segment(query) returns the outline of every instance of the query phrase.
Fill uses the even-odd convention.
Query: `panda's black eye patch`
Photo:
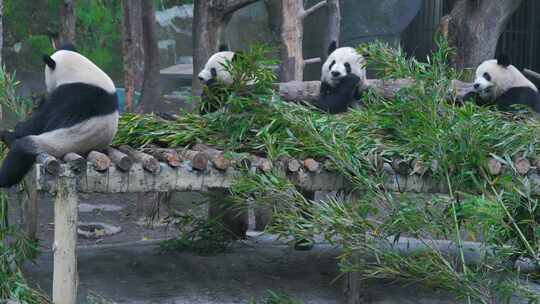
[[[487,81],[491,81],[491,75],[489,73],[485,72],[483,75],[483,76]]]
[[[348,62],[344,64],[344,65],[346,69],[347,74],[350,74],[352,70],[351,67],[351,66]]]
[[[332,70],[332,68],[336,63],[335,59],[334,62],[333,60],[329,67],[329,70]]]
[[[211,74],[213,78],[217,77],[217,72],[215,68],[211,68]]]

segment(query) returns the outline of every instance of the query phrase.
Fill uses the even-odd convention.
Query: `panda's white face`
[[[321,81],[326,83],[333,87],[337,85],[342,78],[351,73],[356,75],[362,80],[366,80],[365,60],[354,48],[348,47],[343,47],[337,49],[331,53],[323,65]]]
[[[113,82],[110,77],[86,57],[76,52],[67,50],[59,50],[48,58],[54,62],[54,69],[47,65],[45,67],[45,82],[47,90],[49,93],[53,91],[59,86],[63,84],[74,83],[83,83],[93,85],[101,88],[110,93],[117,92]]]
[[[226,51],[216,53],[212,56],[210,58],[206,64],[203,69],[198,75],[199,80],[204,84],[208,84],[212,81],[219,81],[227,85],[232,84],[232,78],[229,72],[225,68],[224,66],[227,61],[232,61],[234,56],[234,52]]]
[[[529,87],[537,91],[537,89],[532,82],[529,81],[517,68],[512,65],[507,65],[499,64],[498,60],[493,59],[485,61],[478,66],[473,86],[475,91],[482,99],[487,100],[496,99],[511,88],[516,87]]]

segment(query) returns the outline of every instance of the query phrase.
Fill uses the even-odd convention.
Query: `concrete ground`
[[[87,303],[87,297],[89,293],[97,294],[118,303],[146,303],[203,304],[248,303],[252,299],[261,300],[267,294],[267,290],[285,293],[306,303],[343,303],[340,281],[332,285],[332,280],[338,276],[335,257],[336,252],[331,250],[304,252],[293,251],[284,246],[267,246],[239,245],[228,253],[215,256],[199,256],[189,253],[160,253],[154,245],[142,244],[131,244],[120,246],[103,246],[95,248],[84,248],[79,250],[78,263],[80,280],[79,303]],[[26,272],[29,279],[45,291],[50,291],[52,284],[52,256],[50,252],[40,256],[36,263],[27,267]]]
[[[312,251],[295,251],[282,242],[276,241],[272,236],[251,234],[248,240],[236,242],[228,252],[213,256],[201,256],[188,252],[173,252],[161,253],[157,248],[158,241],[175,236],[176,232],[173,228],[161,225],[153,226],[143,225],[145,217],[151,212],[157,219],[166,217],[171,207],[157,205],[152,196],[144,197],[133,195],[82,196],[79,208],[80,220],[88,222],[101,222],[118,226],[123,231],[112,236],[90,239],[79,237],[78,243],[79,293],[79,303],[96,303],[88,300],[88,295],[95,294],[108,299],[113,303],[197,304],[262,303],[269,290],[286,294],[306,304],[344,303],[343,281],[339,274],[337,262],[340,251],[325,244],[317,244]],[[447,294],[424,289],[413,285],[403,286],[384,281],[365,283],[366,303],[383,304],[439,304],[462,303]],[[53,228],[52,205],[49,198],[44,198],[40,204],[40,237],[43,253],[35,262],[25,265],[25,272],[31,283],[50,294],[52,286],[52,256],[51,249]],[[204,212],[203,198],[194,194],[182,194],[174,200],[176,209]],[[17,208],[11,208],[11,223],[16,222],[18,212]]]
[[[287,295],[306,304],[330,304],[345,303],[343,292],[343,281],[339,276],[337,264],[338,250],[321,244],[310,251],[295,251],[285,245],[281,245],[270,237],[262,236],[238,243],[227,253],[214,256],[201,256],[191,253],[160,253],[153,241],[114,245],[82,246],[78,253],[78,261],[80,285],[79,292],[79,303],[92,303],[89,299],[88,295],[98,295],[114,303],[167,304],[213,304],[262,303],[269,290]],[[424,289],[417,286],[399,286],[390,282],[379,281],[365,284],[367,303],[380,304],[443,304],[460,303],[447,294]],[[35,264],[27,264],[25,271],[31,283],[50,293],[52,286],[52,252],[47,252],[39,257]]]

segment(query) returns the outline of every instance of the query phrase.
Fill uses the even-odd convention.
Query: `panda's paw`
[[[9,147],[10,147],[12,143],[15,139],[15,135],[13,132],[6,130],[0,130],[0,141],[1,141]]]

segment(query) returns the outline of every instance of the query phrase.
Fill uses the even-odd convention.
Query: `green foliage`
[[[200,255],[213,255],[225,252],[231,246],[231,239],[227,234],[226,230],[219,220],[219,217],[210,219],[198,217],[191,214],[177,214],[171,217],[171,222],[175,227],[179,229],[179,237],[174,239],[164,241],[160,243],[160,249],[164,251],[192,251]]]
[[[76,2],[77,32],[77,45],[82,53],[94,62],[101,67],[115,79],[121,78],[122,73],[121,25],[122,15],[122,10],[121,1],[113,0],[79,0]]]
[[[265,298],[262,303],[265,304],[302,304],[303,302],[294,299],[289,296],[289,295],[282,293],[275,292],[271,290],[268,290],[267,293],[268,294]],[[257,304],[256,300],[252,300],[249,304]]]
[[[0,192],[0,301],[3,299],[9,299],[26,304],[34,304],[50,303],[45,295],[38,291],[31,288],[24,279],[20,266],[23,262],[34,258],[37,252],[37,244],[29,240],[19,232],[17,228],[8,225],[7,218],[8,199],[6,191]],[[30,111],[32,107],[31,102],[16,95],[15,90],[18,84],[13,75],[6,73],[4,69],[0,67],[0,102],[3,107],[16,115],[19,119],[23,119]],[[3,144],[0,148],[1,159],[6,154],[6,148]]]
[[[257,107],[261,97],[264,98],[272,94],[272,87],[277,78],[270,67],[277,62],[269,58],[274,49],[264,45],[255,45],[250,47],[249,52],[236,52],[232,62],[227,59],[223,65],[224,69],[229,72],[233,81],[231,85],[220,83],[213,84],[211,89],[207,87],[203,88],[207,98],[200,101],[200,108],[202,112],[211,111],[225,107],[232,113],[245,112],[246,109]]]
[[[139,144],[155,143],[166,146],[190,145],[202,141],[228,151],[262,154],[274,159],[281,156],[325,158],[358,189],[362,189],[363,196],[313,203],[300,194],[291,182],[278,172],[246,174],[235,183],[232,192],[241,204],[246,198],[273,207],[274,212],[269,230],[283,237],[308,239],[321,234],[329,242],[343,247],[342,271],[361,271],[367,278],[390,278],[423,283],[451,291],[469,302],[491,303],[494,299],[507,300],[516,293],[535,302],[539,297],[519,282],[520,277],[513,269],[513,260],[523,255],[540,265],[538,253],[540,234],[538,196],[532,193],[532,182],[516,173],[512,160],[519,157],[537,158],[540,150],[536,133],[540,124],[529,111],[509,114],[471,104],[457,106],[447,101],[452,79],[459,79],[461,75],[446,64],[452,51],[444,40],[438,40],[439,49],[424,63],[405,58],[402,52],[379,42],[361,46],[360,52],[368,54],[369,65],[387,78],[410,78],[415,80],[414,84],[399,91],[393,100],[385,100],[370,91],[364,95],[365,110],[353,110],[341,115],[326,115],[304,105],[281,102],[277,97],[261,95],[245,97],[245,93],[231,92],[223,109],[204,116],[185,114],[175,123],[161,122],[150,116],[124,116],[121,120],[117,142]],[[404,159],[419,159],[428,164],[437,164],[432,170],[433,180],[447,185],[449,195],[433,195],[428,198],[410,194],[395,195],[383,187],[388,177],[379,166],[378,159],[391,160],[398,157]],[[423,240],[425,252],[404,257],[395,253],[395,242],[403,235]],[[481,261],[476,265],[466,264],[462,236],[463,232],[482,242]],[[497,176],[491,176],[485,168],[488,157],[496,157],[510,169]],[[457,249],[457,258],[449,256],[432,244],[435,239],[450,239]],[[241,67],[231,63],[233,69]]]
[[[59,15],[60,0],[44,1],[30,1],[9,0],[4,1],[5,43],[11,45],[21,42],[21,53],[14,54],[9,67],[16,67],[20,70],[42,70],[41,55],[52,53],[51,34],[59,32]],[[121,1],[115,0],[76,0],[76,43],[79,50],[116,79],[120,77],[122,69],[121,34],[121,22],[122,14]]]

